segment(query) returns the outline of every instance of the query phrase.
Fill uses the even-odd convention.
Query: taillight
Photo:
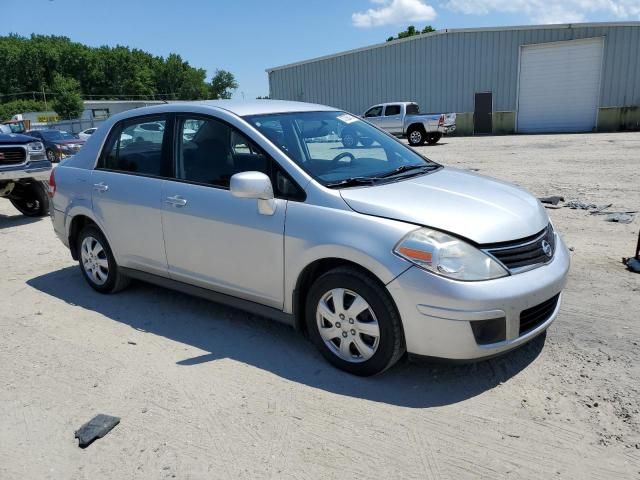
[[[443,126],[445,121],[445,117],[444,115],[440,115],[439,124],[437,125],[442,126]]]
[[[48,196],[52,199],[56,191],[55,172],[56,171],[52,169],[49,180],[48,191]]]

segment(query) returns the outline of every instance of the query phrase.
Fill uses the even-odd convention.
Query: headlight
[[[40,142],[31,142],[27,144],[27,149],[29,153],[41,153],[44,149],[44,145]]]
[[[402,257],[420,267],[439,275],[458,280],[470,281],[487,280],[507,276],[508,272],[498,263],[488,255],[471,245],[457,238],[438,231],[426,228],[421,228],[406,235],[394,249],[394,253]]]

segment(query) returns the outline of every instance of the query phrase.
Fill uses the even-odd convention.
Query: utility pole
[[[42,89],[43,97],[45,105],[45,111],[48,111],[46,96],[44,85],[42,85]]]

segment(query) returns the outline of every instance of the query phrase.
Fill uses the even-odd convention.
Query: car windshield
[[[48,141],[71,140],[75,139],[75,137],[69,133],[64,131],[43,131],[41,133],[44,139]]]
[[[440,166],[421,156],[392,137],[351,114],[339,111],[321,111],[248,116],[246,120],[255,127],[308,173],[324,185],[331,186],[346,185],[355,179],[361,183],[388,180],[397,175],[415,174],[434,169]]]

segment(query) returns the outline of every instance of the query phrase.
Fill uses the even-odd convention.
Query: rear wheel
[[[442,137],[442,134],[440,133],[431,133],[433,134],[429,134],[427,138],[427,143],[430,145],[436,144]]]
[[[39,217],[47,215],[49,210],[49,199],[43,183],[39,182],[34,182],[27,184],[18,184],[13,191],[10,200],[14,207],[20,211],[24,215],[30,217]]]
[[[370,147],[373,143],[373,139],[372,139],[368,137],[360,137],[359,140],[362,146],[365,147]]]
[[[404,352],[404,339],[399,315],[388,293],[375,279],[360,271],[350,267],[342,267],[327,272],[315,281],[308,294],[306,304],[306,318],[309,335],[316,346],[327,360],[338,368],[356,375],[367,376],[380,373],[395,364]]]
[[[93,289],[101,293],[114,293],[126,287],[129,283],[129,279],[120,273],[118,266],[106,239],[100,230],[94,225],[88,225],[81,232],[77,240],[77,247],[80,269],[85,279]]]
[[[411,126],[407,134],[408,141],[411,146],[420,146],[424,145],[426,138],[424,129],[420,126]]]

